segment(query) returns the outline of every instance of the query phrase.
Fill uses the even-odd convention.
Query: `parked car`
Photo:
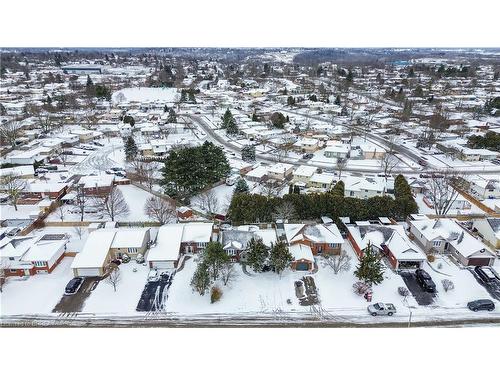
[[[472,301],[467,304],[467,307],[471,310],[475,312],[482,310],[493,311],[495,308],[494,302],[488,299],[481,299],[479,300]]]
[[[382,315],[386,315],[391,316],[396,313],[396,309],[394,305],[391,303],[381,303],[379,302],[368,306],[367,311],[373,316]]]
[[[96,141],[93,141],[92,143],[97,146],[102,146],[100,147],[104,146],[104,144],[100,142]]]
[[[116,176],[125,178],[126,177],[126,173],[122,171],[118,171],[114,173],[115,175]]]
[[[72,295],[76,293],[78,291],[82,284],[84,279],[81,277],[76,277],[71,280],[70,280],[66,286],[64,295]]]
[[[116,172],[121,171],[125,171],[125,169],[121,167],[114,167],[110,168],[112,171]]]
[[[487,283],[489,283],[497,281],[497,277],[489,267],[481,266],[476,266],[474,269],[476,273],[480,278],[482,280]]]
[[[420,286],[426,291],[431,293],[435,293],[436,291],[436,286],[429,274],[424,270],[422,269],[417,269],[415,272],[416,279]]]
[[[312,159],[314,155],[311,153],[306,153],[305,155],[304,153],[303,159]]]

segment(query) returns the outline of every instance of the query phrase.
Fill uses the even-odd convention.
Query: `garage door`
[[[151,268],[162,269],[171,269],[175,268],[174,266],[174,262],[172,261],[154,261],[152,262],[151,263]]]
[[[78,271],[78,276],[89,277],[96,276],[100,276],[100,268],[79,268]]]
[[[472,258],[470,259],[469,260],[469,266],[488,266],[490,262],[490,259],[488,258]]]
[[[301,271],[308,271],[309,269],[309,264],[305,262],[298,262],[296,266],[296,270]]]

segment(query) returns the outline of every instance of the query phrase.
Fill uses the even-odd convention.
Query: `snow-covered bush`
[[[356,294],[360,296],[364,295],[370,288],[370,286],[363,282],[359,281],[353,284],[353,289]]]
[[[398,294],[401,296],[405,297],[409,295],[409,290],[407,288],[403,287],[398,287]]]
[[[442,281],[442,285],[445,292],[447,292],[454,289],[454,284],[451,280],[447,279],[443,279]]]

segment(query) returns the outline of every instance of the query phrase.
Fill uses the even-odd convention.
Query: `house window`
[[[16,259],[13,257],[9,257],[9,261],[10,260],[12,261]]]
[[[438,240],[437,241],[433,241],[433,246],[436,247],[440,247],[442,242],[443,241]]]
[[[138,252],[137,248],[128,248],[128,253],[131,254],[136,254]]]
[[[14,269],[10,269],[11,274],[12,273],[15,273],[19,270]]]
[[[43,261],[35,261],[34,264],[37,267],[43,267],[47,264]]]

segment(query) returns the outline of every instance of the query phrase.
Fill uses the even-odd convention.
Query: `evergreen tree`
[[[290,264],[293,259],[293,257],[290,252],[286,244],[282,241],[277,241],[279,242],[271,244],[270,257],[270,264],[274,267],[274,271],[280,275]]]
[[[263,267],[264,267],[266,262],[269,255],[269,250],[267,246],[263,242],[262,238],[253,238],[248,242],[247,247],[246,264],[251,267],[254,272],[262,272]]]
[[[171,108],[170,107],[169,112],[167,119],[167,123],[176,123],[177,121],[176,114],[173,108]]]
[[[382,263],[381,256],[375,251],[370,243],[368,243],[368,246],[363,250],[363,254],[360,259],[358,266],[354,273],[357,278],[361,281],[365,282],[369,285],[377,285],[381,283],[384,278],[383,276],[385,267]]]
[[[242,157],[242,160],[245,161],[249,162],[250,161],[255,161],[256,157],[255,150],[255,146],[253,145],[245,145],[242,149],[241,153]]]
[[[270,118],[272,125],[278,128],[283,128],[285,123],[287,122],[287,118],[280,112],[274,112],[271,116]]]
[[[225,127],[226,129],[226,133],[229,135],[233,135],[238,134],[239,130],[238,131],[238,127],[234,118],[231,118]]]
[[[226,263],[231,262],[229,257],[224,250],[222,244],[219,242],[209,242],[205,250],[204,249],[201,257],[202,261],[206,266],[211,279],[215,281],[219,278],[222,268]]]
[[[227,128],[228,126],[232,126],[229,124],[233,121],[236,126],[236,123],[233,116],[231,112],[228,107],[222,117],[222,128]]]
[[[202,296],[206,293],[210,286],[211,285],[210,276],[207,265],[204,262],[199,263],[195,272],[194,273],[190,284],[192,288]]]
[[[186,90],[182,89],[184,90],[181,90],[181,93],[180,102],[186,102],[187,100],[187,94]]]
[[[287,100],[287,104],[290,106],[294,106],[296,103],[295,98],[292,96],[288,96]]]
[[[257,122],[259,121],[255,111],[254,111],[252,115],[252,121]]]
[[[189,99],[188,99],[190,103],[196,104],[196,100],[194,90],[189,90]]]
[[[247,193],[249,192],[249,188],[247,182],[242,178],[240,178],[237,182],[234,192],[237,193]]]
[[[337,95],[335,99],[334,104],[338,106],[341,106],[341,100],[340,95]]]
[[[352,71],[349,69],[348,73],[346,77],[346,81],[349,83],[353,82],[353,77],[354,79]]]
[[[344,197],[345,195],[345,186],[343,181],[338,181],[335,185],[331,191],[332,194],[340,197]]]
[[[125,146],[125,152],[126,160],[129,161],[134,160],[138,153],[138,149],[136,144],[132,136],[129,136],[126,141]]]

